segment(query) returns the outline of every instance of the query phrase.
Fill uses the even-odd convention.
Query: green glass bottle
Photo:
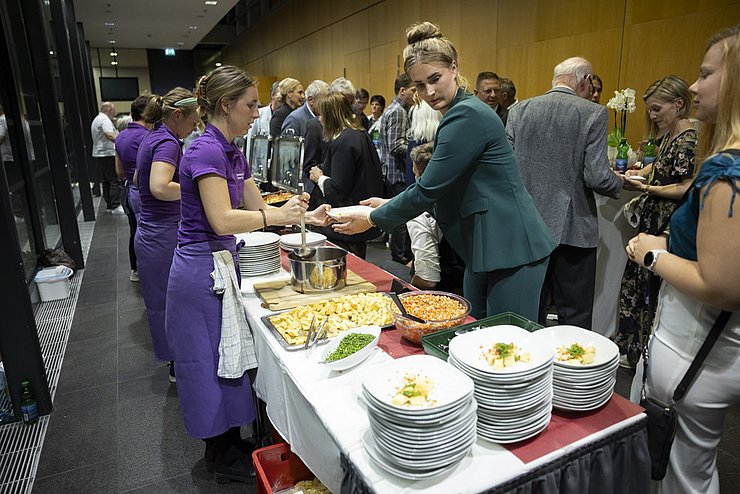
[[[28,381],[22,381],[21,386],[21,410],[23,422],[27,424],[35,424],[38,420],[38,413],[37,404],[31,383]]]
[[[654,138],[650,137],[644,148],[643,166],[651,165],[654,161],[656,156],[656,148]]]
[[[617,154],[615,162],[615,170],[620,173],[624,173],[627,169],[628,165],[628,157],[629,147],[626,142],[626,139],[623,138],[617,148]]]

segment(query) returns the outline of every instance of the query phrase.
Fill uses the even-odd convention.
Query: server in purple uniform
[[[164,96],[153,97],[145,109],[144,120],[155,126],[141,143],[137,157],[137,181],[141,203],[141,208],[135,238],[135,245],[142,296],[145,303],[154,352],[157,359],[169,361],[170,381],[175,382],[173,359],[165,334],[165,304],[169,270],[177,241],[177,232],[180,215],[180,189],[178,168],[182,154],[182,145],[180,141],[194,130],[200,118],[197,100],[190,91],[179,87],[171,90]]]
[[[125,192],[122,203],[128,217],[130,229],[129,254],[131,271],[130,276],[130,281],[139,281],[134,244],[135,235],[140,207],[138,189],[134,183],[134,177],[136,169],[136,160],[140,144],[152,126],[144,121],[143,114],[151,96],[141,95],[132,102],[130,112],[132,120],[118,136],[115,143],[116,157],[115,165],[118,177],[125,180]]]
[[[249,375],[227,379],[218,376],[220,342],[222,331],[222,297],[213,292],[214,252],[226,250],[232,254],[238,278],[239,274],[235,233],[253,231],[272,225],[297,224],[307,207],[308,194],[293,198],[280,208],[272,208],[265,204],[250,174],[245,158],[233,142],[234,137],[245,135],[258,115],[258,96],[255,79],[234,66],[222,66],[199,80],[196,89],[198,103],[208,116],[209,123],[203,135],[188,148],[180,165],[181,205],[181,221],[178,233],[178,243],[170,271],[167,299],[166,331],[177,369],[177,386],[187,434],[205,441],[205,462],[217,481],[244,481],[255,474],[240,434],[240,427],[254,420],[255,414]],[[322,226],[327,223],[326,210],[323,206],[306,216],[308,223]]]

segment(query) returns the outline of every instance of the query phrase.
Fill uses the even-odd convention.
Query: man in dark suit
[[[591,94],[591,65],[585,58],[569,58],[555,67],[551,90],[544,94],[521,102],[510,108],[506,130],[515,152],[524,182],[546,224],[551,230],[558,245],[551,255],[540,301],[540,323],[544,324],[550,297],[555,301],[559,324],[570,324],[590,329],[592,325],[592,318],[598,236],[598,223],[594,193],[615,198],[619,197],[623,179],[611,170],[607,157],[607,134],[608,116],[606,108],[588,100]]]
[[[309,170],[314,166],[320,166],[323,162],[326,150],[326,144],[322,138],[322,127],[317,117],[317,100],[328,93],[329,86],[324,80],[314,80],[305,91],[306,100],[303,105],[289,114],[282,125],[281,136],[291,135],[304,137],[304,154],[302,179],[306,192],[310,194],[314,188],[314,184],[309,178]]]
[[[501,119],[504,124],[506,124],[504,109],[498,102],[498,95],[500,91],[500,77],[494,72],[485,71],[478,74],[476,81],[476,86],[473,93],[482,101],[488,105]]]

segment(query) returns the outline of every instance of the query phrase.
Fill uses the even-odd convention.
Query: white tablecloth
[[[356,395],[363,374],[392,358],[379,349],[360,366],[341,373],[331,372],[319,363],[324,349],[320,347],[308,355],[303,351],[290,352],[285,350],[259,318],[270,312],[261,307],[261,301],[252,289],[253,283],[266,279],[245,278],[242,283],[249,323],[253,331],[260,365],[254,386],[259,397],[267,403],[267,413],[272,424],[313,473],[333,492],[339,493],[342,480],[340,452],[348,456],[356,470],[360,472],[366,485],[376,492],[393,494],[418,492],[448,494],[453,493],[477,493],[519,476],[553,460],[643,419],[644,415],[640,414],[526,464],[502,446],[479,439],[468,456],[448,475],[424,481],[410,482],[385,473],[371,462],[362,445],[362,437],[369,428],[368,418]]]
[[[627,258],[624,248],[628,240],[637,234],[637,229],[630,226],[622,212],[622,207],[639,193],[623,190],[619,199],[612,199],[602,196],[596,196],[596,200],[598,216],[599,242],[597,249],[597,265],[592,323],[593,330],[607,337],[612,337],[616,333],[618,310],[618,303],[622,277]]]

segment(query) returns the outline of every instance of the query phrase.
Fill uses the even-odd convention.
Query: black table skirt
[[[528,494],[532,493],[555,494],[584,494],[588,493],[605,494],[635,494],[650,493],[650,463],[647,438],[646,417],[638,422],[590,444],[581,447],[534,470],[486,491],[485,494],[501,494],[505,493]],[[341,490],[342,494],[361,494],[374,492],[367,487],[359,473],[346,456],[342,453],[341,460],[343,475]]]

